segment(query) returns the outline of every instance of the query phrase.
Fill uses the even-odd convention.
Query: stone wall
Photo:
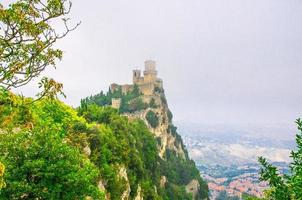
[[[116,109],[119,109],[121,105],[121,99],[119,98],[112,98],[112,107]]]

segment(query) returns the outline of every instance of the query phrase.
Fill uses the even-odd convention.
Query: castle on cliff
[[[115,91],[119,89],[121,89],[122,93],[125,94],[129,93],[129,92],[133,91],[134,85],[137,85],[141,93],[146,96],[151,96],[153,95],[156,88],[160,88],[161,89],[163,88],[163,84],[162,79],[158,78],[157,75],[156,66],[156,62],[152,60],[146,60],[145,63],[145,69],[143,72],[143,77],[141,71],[142,70],[135,69],[137,70],[133,70],[133,83],[131,84],[117,85],[119,84],[114,83],[110,85],[110,89],[111,91]],[[112,107],[119,108],[120,106],[120,99],[112,99]]]

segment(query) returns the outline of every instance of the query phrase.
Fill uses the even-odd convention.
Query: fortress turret
[[[133,90],[133,85],[137,85],[139,88],[140,92],[141,92],[145,95],[151,95],[155,92],[155,88],[162,88],[162,80],[157,78],[156,63],[156,62],[152,60],[149,60],[145,61],[145,68],[142,76],[141,70],[133,70],[133,84],[131,85],[119,85],[115,86],[114,84],[112,88],[117,88],[117,86],[119,86],[119,88],[121,88],[123,94],[127,94],[129,92]]]
[[[146,62],[145,60],[145,65],[144,78],[146,82],[155,82],[157,78],[156,63],[155,61],[151,60],[147,60]]]
[[[145,63],[145,71],[150,71],[148,72],[156,71],[155,67],[156,69],[156,62],[152,60],[146,60]]]
[[[133,70],[133,84],[139,84],[139,83],[141,79],[141,70]]]

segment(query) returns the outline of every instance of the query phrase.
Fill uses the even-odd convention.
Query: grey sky
[[[82,21],[82,25],[57,45],[65,51],[64,60],[57,65],[58,69],[47,73],[63,83],[68,98],[64,101],[74,106],[78,105],[81,98],[107,89],[110,83],[131,83],[132,69],[138,67],[143,68],[144,59],[156,59],[159,76],[163,78],[169,105],[172,110],[177,121],[208,123],[235,124],[246,123],[271,123],[290,124],[302,114],[302,4],[302,0],[126,0],[92,0],[94,1],[73,0],[73,8],[71,17],[74,22]],[[27,87],[22,90],[24,95],[31,95],[35,92],[31,87]]]

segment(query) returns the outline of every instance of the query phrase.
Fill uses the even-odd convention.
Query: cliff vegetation
[[[92,103],[84,104],[76,110],[57,100],[51,99],[44,99],[39,101],[14,95],[5,89],[1,89],[0,98],[0,150],[1,169],[5,166],[4,180],[1,185],[0,199],[82,199],[90,197],[96,199],[192,199],[192,195],[186,192],[185,185],[193,178],[199,178],[199,174],[192,161],[180,160],[174,152],[167,151],[165,161],[159,157],[158,142],[143,121],[139,119],[130,119],[119,114],[117,110],[107,106],[101,106]],[[199,193],[201,199],[208,197],[206,188]],[[167,177],[168,182],[163,181],[163,176]]]

